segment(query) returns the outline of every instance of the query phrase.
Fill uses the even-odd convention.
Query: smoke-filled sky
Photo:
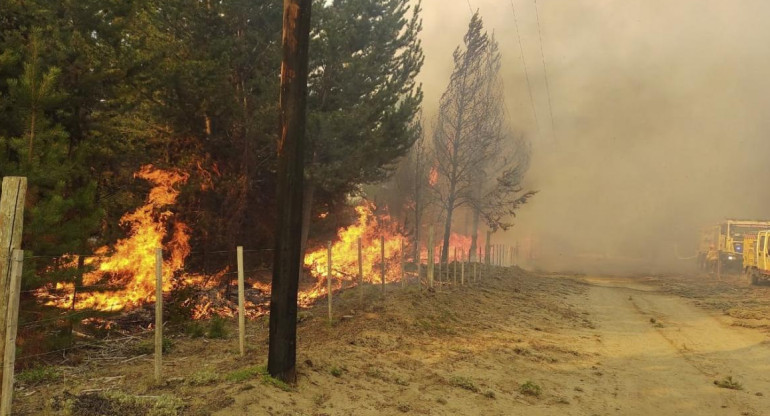
[[[493,31],[501,46],[507,102],[513,125],[533,142],[533,162],[527,183],[541,192],[520,212],[516,228],[497,239],[501,243],[532,236],[541,267],[580,269],[570,264],[576,257],[594,259],[604,256],[633,258],[634,271],[666,271],[688,262],[676,259],[693,255],[699,227],[726,218],[770,219],[770,142],[770,26],[765,22],[770,14],[770,2],[762,0],[541,0],[537,2],[553,112],[553,131],[550,116],[533,0],[514,0],[538,123],[533,116],[510,0],[470,0],[471,8],[479,10],[489,31]],[[430,121],[452,69],[451,51],[462,41],[471,13],[467,0],[423,0],[423,43],[426,59],[421,78],[425,91],[425,115]]]

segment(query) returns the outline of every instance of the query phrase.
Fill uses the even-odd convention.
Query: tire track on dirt
[[[655,288],[634,282],[626,286],[623,279],[591,279],[586,281],[592,286],[586,298],[586,305],[596,323],[602,342],[593,347],[603,358],[600,368],[608,376],[597,380],[606,397],[596,397],[596,408],[605,412],[611,409],[630,415],[665,414],[716,414],[757,415],[770,413],[768,402],[752,392],[770,391],[769,369],[762,363],[753,368],[749,362],[770,363],[770,350],[763,342],[763,335],[738,330],[723,323],[679,298],[667,296],[654,292]],[[731,372],[750,382],[751,392],[717,388],[713,383],[715,376],[726,376]]]

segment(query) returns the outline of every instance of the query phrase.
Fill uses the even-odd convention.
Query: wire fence
[[[21,291],[23,301],[19,313],[18,328],[22,349],[17,360],[23,364],[58,354],[66,355],[70,351],[103,345],[89,338],[73,335],[80,328],[115,319],[115,312],[124,315],[137,310],[144,310],[145,314],[136,319],[136,331],[152,327],[153,312],[146,307],[155,297],[149,290],[139,302],[128,304],[122,297],[132,282],[121,279],[120,272],[115,276],[87,267],[78,259],[108,260],[110,255],[79,255],[67,254],[58,256],[29,256],[25,258],[25,272],[35,274],[42,286]],[[265,248],[244,249],[242,269],[237,268],[237,250],[197,251],[187,254],[184,268],[173,271],[172,281],[178,281],[179,285],[171,290],[197,288],[200,292],[211,291],[214,295],[197,301],[211,303],[215,297],[224,303],[211,309],[213,314],[227,310],[227,316],[238,316],[236,296],[238,275],[242,273],[248,289],[257,292],[260,299],[249,302],[250,308],[263,308],[258,313],[268,313],[265,304],[269,299],[269,280],[272,269],[273,249]],[[467,249],[461,248],[443,262],[436,255],[430,256],[425,249],[417,260],[406,254],[414,251],[405,249],[400,254],[400,277],[387,282],[400,281],[402,285],[418,284],[422,287],[440,290],[445,287],[478,279],[483,272],[483,266],[506,265],[503,246],[489,246],[477,253],[473,263]],[[361,283],[359,272],[332,265],[335,287],[329,286],[326,292],[355,287]],[[62,333],[68,338],[66,346],[47,349],[45,341],[32,348],[30,343]],[[55,275],[64,271],[70,272],[70,279],[57,282],[53,279],[46,282],[45,275]],[[95,304],[89,303],[92,298],[103,294],[109,300],[105,303]],[[314,276],[318,288],[327,278],[324,272]],[[377,276],[371,276],[363,282],[384,284]],[[60,264],[53,268],[34,263],[42,259],[48,264]],[[509,247],[510,256],[507,260],[512,262],[516,253]],[[441,246],[436,246],[433,253],[441,253]],[[85,283],[82,277],[94,274]],[[190,275],[195,275],[198,279],[191,283]],[[320,297],[326,293],[322,290],[315,295]],[[197,263],[197,267],[188,269],[188,265]],[[93,281],[94,275],[103,280]],[[380,269],[378,265],[370,270]]]
[[[13,342],[5,345],[15,350],[16,358],[4,363],[3,368],[13,376],[14,368],[34,367],[42,362],[61,363],[71,361],[75,355],[88,361],[109,361],[123,363],[152,355],[155,363],[155,378],[158,383],[162,378],[163,334],[165,325],[185,308],[197,314],[185,318],[207,318],[219,315],[238,319],[238,334],[241,356],[245,356],[245,318],[249,316],[246,307],[260,310],[260,314],[267,314],[270,291],[268,284],[274,249],[229,250],[187,253],[184,265],[177,264],[175,270],[159,248],[152,260],[154,271],[149,273],[150,282],[137,286],[136,277],[118,270],[112,273],[93,267],[86,267],[81,258],[112,260],[110,256],[77,256],[73,255],[14,257],[19,263],[30,265],[25,271],[38,279],[39,286],[14,293],[25,301],[16,307],[18,319]],[[511,265],[517,254],[512,248],[499,245],[486,247],[474,258],[466,247],[455,250],[453,258],[436,256],[442,247],[430,247],[416,258],[409,257],[403,243],[399,252],[386,257],[384,237],[380,243],[379,258],[362,258],[362,248],[359,242],[357,268],[353,270],[334,264],[332,247],[330,242],[323,270],[310,271],[315,282],[310,291],[298,296],[301,307],[324,297],[328,304],[328,320],[334,321],[333,298],[335,292],[358,286],[363,308],[365,282],[381,286],[383,299],[386,293],[386,268],[397,268],[396,279],[391,272],[387,283],[399,283],[403,287],[417,283],[421,289],[441,291],[478,281],[493,267]],[[65,280],[45,282],[44,275],[64,272]],[[192,288],[195,293],[183,293],[184,298],[174,298],[175,292]],[[187,270],[197,259],[204,272]],[[370,263],[366,273],[380,275],[363,278],[363,261]],[[144,289],[137,301],[128,290]],[[144,334],[151,331],[156,334],[154,346]],[[205,272],[206,265],[217,271],[210,273]],[[36,264],[41,259],[46,260],[47,265]],[[21,279],[21,269],[13,274]],[[140,267],[148,267],[148,262],[144,261]],[[155,301],[155,310],[148,308]]]

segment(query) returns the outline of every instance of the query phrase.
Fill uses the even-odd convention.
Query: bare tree
[[[526,202],[534,193],[522,191],[521,181],[528,166],[528,150],[522,139],[506,142],[507,132],[502,84],[499,77],[500,63],[500,54],[496,40],[483,31],[483,23],[477,12],[471,19],[462,48],[458,47],[454,53],[454,69],[449,84],[440,101],[439,114],[433,137],[435,168],[438,177],[431,188],[444,211],[444,228],[441,261],[447,262],[453,217],[458,207],[469,206],[473,211],[473,232],[471,253],[475,253],[479,221],[482,217],[492,230],[511,226],[506,221],[520,205]]]

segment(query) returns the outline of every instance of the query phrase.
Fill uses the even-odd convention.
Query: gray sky
[[[698,227],[726,217],[770,218],[770,188],[763,183],[770,178],[770,119],[765,114],[770,108],[770,25],[766,25],[770,2],[757,0],[543,0],[537,1],[556,129],[552,131],[533,0],[514,0],[539,123],[535,125],[509,0],[470,0],[473,9],[479,9],[489,32],[494,31],[502,49],[506,94],[513,125],[534,143],[534,157],[529,183],[541,192],[521,212],[517,228],[503,237],[508,241],[529,234],[537,241],[539,254],[555,260],[575,255],[607,255],[640,258],[655,271],[681,263],[675,260],[674,245],[678,245],[681,256],[692,255]],[[425,116],[432,117],[452,68],[451,52],[461,42],[471,13],[466,0],[423,0],[425,66],[420,78],[425,88]]]

